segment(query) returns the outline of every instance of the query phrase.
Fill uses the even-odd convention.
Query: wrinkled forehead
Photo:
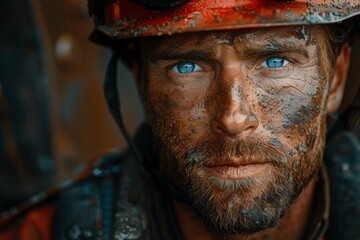
[[[212,47],[221,44],[236,44],[244,46],[247,45],[254,45],[252,46],[268,44],[271,42],[281,42],[287,41],[291,44],[296,44],[304,46],[304,47],[312,43],[314,44],[323,41],[324,32],[321,26],[314,26],[299,26],[287,27],[265,28],[252,29],[232,30],[222,31],[202,32],[178,34],[170,36],[152,37],[144,38],[140,40],[140,45],[144,47],[152,52],[179,49]]]

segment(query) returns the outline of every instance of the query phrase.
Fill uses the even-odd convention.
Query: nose
[[[238,74],[237,71],[229,71],[219,82],[217,94],[217,108],[215,116],[211,124],[213,131],[221,135],[225,135],[232,138],[243,138],[249,136],[255,131],[259,124],[258,119],[254,113],[249,108],[250,103],[249,98],[244,87],[244,82],[240,78],[241,74]]]

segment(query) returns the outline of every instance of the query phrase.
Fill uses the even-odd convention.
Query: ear
[[[347,77],[349,65],[350,63],[350,48],[348,43],[344,44],[338,56],[337,57],[335,65],[335,72],[333,78],[330,83],[329,96],[328,95],[327,110],[328,114],[331,114],[336,112],[340,106],[342,101],[343,96]]]

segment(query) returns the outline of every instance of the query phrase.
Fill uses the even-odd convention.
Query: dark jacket
[[[34,225],[35,216],[24,222],[32,224],[38,228],[40,233],[44,233],[44,239],[52,239],[57,240],[68,239],[72,240],[81,239],[108,239],[125,240],[136,239],[173,240],[182,239],[170,203],[171,195],[154,181],[152,176],[139,165],[130,153],[118,153],[101,158],[93,167],[88,177],[69,186],[56,197],[44,213],[45,219],[51,221],[48,225]],[[353,134],[346,132],[341,132],[329,137],[325,154],[325,164],[320,172],[315,195],[315,201],[312,219],[309,224],[305,239],[321,239],[325,234],[327,240],[336,239],[353,240],[360,239],[360,158],[359,143]],[[147,128],[142,128],[135,141],[147,166],[151,167],[152,155],[151,139]],[[29,215],[33,216],[40,212],[44,207],[40,207],[38,211],[31,211]],[[0,230],[0,239],[6,239],[6,232]],[[45,233],[47,226],[53,230]],[[22,233],[23,237],[30,231],[26,228],[28,232]],[[8,229],[18,229],[12,226]],[[17,239],[30,239],[21,237]]]

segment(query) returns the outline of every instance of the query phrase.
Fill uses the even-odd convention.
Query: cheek
[[[190,139],[195,138],[197,133],[202,133],[204,128],[208,126],[207,112],[205,108],[206,102],[206,88],[183,85],[178,86],[171,84],[163,84],[151,83],[150,80],[148,88],[148,98],[146,110],[150,118],[150,124],[161,124],[160,128],[164,129],[167,128],[177,132],[181,132],[181,135]]]
[[[296,127],[300,129],[314,121],[318,116],[322,116],[324,112],[326,104],[327,85],[323,78],[318,76],[318,77],[303,76],[302,78],[286,80],[277,80],[272,82],[268,81],[267,83],[258,84],[257,92],[258,102],[258,111],[260,115],[259,119],[261,119],[264,125],[275,130],[279,130],[286,131]]]

